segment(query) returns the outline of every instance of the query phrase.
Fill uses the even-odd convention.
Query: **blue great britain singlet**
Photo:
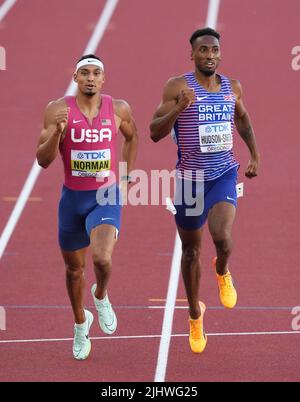
[[[208,92],[198,83],[193,72],[184,75],[188,86],[195,90],[196,101],[188,108],[181,113],[175,123],[172,135],[178,147],[178,161],[176,166],[179,178],[184,178],[190,180],[202,181],[203,180],[208,181],[216,179],[232,168],[240,165],[235,159],[232,151],[233,143],[234,118],[235,106],[235,97],[232,90],[230,81],[227,77],[220,75],[221,83],[221,91],[216,93]],[[202,170],[202,174],[198,173]]]

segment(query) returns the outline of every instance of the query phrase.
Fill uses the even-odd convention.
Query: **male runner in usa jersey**
[[[111,98],[101,92],[104,81],[104,63],[96,56],[91,54],[82,57],[77,63],[73,79],[78,85],[76,96],[68,96],[49,103],[45,111],[44,126],[40,136],[37,153],[37,161],[43,168],[47,168],[60,152],[63,160],[65,177],[59,208],[59,242],[66,268],[66,284],[75,319],[73,353],[74,359],[83,360],[87,358],[91,349],[91,343],[88,336],[93,319],[92,313],[83,307],[85,280],[85,258],[87,247],[91,246],[96,281],[91,290],[93,298],[98,314],[99,325],[106,334],[113,334],[117,327],[117,318],[108,298],[107,287],[111,271],[113,251],[120,229],[121,208],[122,204],[119,189],[116,183],[116,169],[117,163],[116,148],[117,134],[119,130],[124,137],[122,156],[128,167],[128,173],[133,169],[137,151],[137,131],[130,107],[127,102]],[[121,178],[128,182],[130,173]]]
[[[175,218],[182,245],[182,255],[181,268],[189,306],[190,320],[190,346],[193,352],[200,353],[204,350],[207,340],[203,327],[203,318],[206,304],[198,301],[199,286],[201,271],[199,258],[203,226],[207,220],[210,233],[216,249],[216,256],[212,262],[218,283],[220,300],[225,307],[233,308],[237,301],[237,293],[234,287],[229,269],[229,258],[232,248],[232,239],[231,232],[234,221],[237,201],[236,186],[238,165],[232,153],[234,124],[249,150],[250,160],[245,174],[249,179],[258,175],[259,154],[251,122],[242,100],[242,89],[239,82],[216,73],[221,59],[219,33],[209,27],[195,31],[189,40],[192,47],[191,56],[195,66],[195,70],[179,77],[171,78],[165,85],[162,101],[154,115],[150,128],[153,141],[158,142],[172,132],[178,147],[177,180],[177,188],[175,198],[176,213]],[[190,199],[203,200],[203,206],[197,214],[189,215],[190,206],[186,199],[187,188],[191,189]]]

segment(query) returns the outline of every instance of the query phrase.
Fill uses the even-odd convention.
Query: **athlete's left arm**
[[[138,144],[138,139],[137,130],[134,118],[133,119],[132,111],[128,103],[123,100],[114,100],[114,108],[115,114],[117,118],[117,128],[120,130],[124,137],[124,142],[122,148],[122,157],[123,161],[127,162],[127,175],[130,176],[130,173],[133,169],[137,154]]]
[[[255,136],[249,115],[244,105],[242,98],[242,88],[240,83],[236,80],[231,80],[232,89],[234,93],[236,99],[235,112],[235,123],[237,130],[239,134],[246,144],[250,152],[250,160],[247,167],[245,174],[248,178],[252,178],[258,175],[258,170],[259,166],[260,158]]]

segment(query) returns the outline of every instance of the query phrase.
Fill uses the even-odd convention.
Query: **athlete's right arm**
[[[170,133],[180,113],[190,106],[195,99],[195,94],[193,89],[187,87],[184,79],[180,77],[181,78],[171,78],[166,84],[163,92],[163,96],[161,104],[158,107],[153,117],[151,124],[150,123],[151,138],[154,142],[158,142]]]
[[[59,101],[55,102],[51,102],[47,107],[45,111],[44,123],[44,127],[41,132],[38,144],[36,157],[39,165],[44,168],[46,168],[53,162],[57,155],[59,150],[59,145],[63,137],[64,132],[67,124],[69,110],[66,105],[64,101]]]

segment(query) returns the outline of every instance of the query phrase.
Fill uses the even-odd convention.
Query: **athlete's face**
[[[74,81],[78,84],[78,88],[81,92],[87,96],[92,96],[98,93],[101,89],[104,82],[104,73],[102,69],[96,66],[91,65],[87,65],[80,68],[74,75]]]
[[[191,57],[195,64],[197,70],[207,76],[213,75],[220,63],[221,59],[220,45],[218,39],[213,36],[206,35],[197,38],[194,42],[192,48]]]

